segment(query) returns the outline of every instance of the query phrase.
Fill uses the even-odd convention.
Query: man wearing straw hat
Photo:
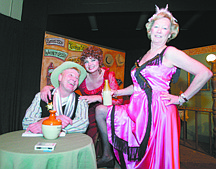
[[[49,103],[53,103],[53,109],[57,111],[56,114],[56,118],[62,120],[62,129],[67,133],[71,133],[76,132],[85,133],[89,123],[88,118],[88,103],[84,100],[78,100],[79,95],[74,92],[78,86],[82,83],[86,76],[86,70],[80,65],[70,61],[68,61],[63,63],[54,70],[51,75],[51,83],[55,88],[52,92],[52,97]],[[35,97],[30,106],[27,110],[24,118],[22,122],[23,127],[26,131],[30,131],[33,133],[42,133],[41,125],[44,120],[48,118],[49,114],[47,107],[47,103],[42,101],[40,97],[40,92],[35,95]]]

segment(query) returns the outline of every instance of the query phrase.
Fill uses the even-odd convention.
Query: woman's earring
[[[100,75],[102,71],[100,67],[98,70],[98,71]]]

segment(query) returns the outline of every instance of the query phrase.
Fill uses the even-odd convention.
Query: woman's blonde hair
[[[167,9],[168,9],[168,4],[164,10],[164,8],[160,9],[156,6],[156,12],[148,21],[145,26],[146,26],[147,31],[147,35],[150,40],[151,40],[151,29],[155,21],[161,18],[167,18],[169,19],[171,23],[170,30],[171,35],[168,39],[167,42],[168,42],[173,39],[178,35],[179,31],[179,23],[178,25],[177,21]]]

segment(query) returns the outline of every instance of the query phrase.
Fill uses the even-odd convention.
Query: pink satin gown
[[[137,69],[136,67],[131,70],[131,75],[134,86],[134,92],[130,99],[130,103],[125,105],[115,105],[115,111],[112,111],[113,106],[110,106],[107,117],[108,140],[113,146],[114,152],[117,159],[122,168],[135,169],[180,169],[179,154],[180,124],[180,120],[178,111],[175,105],[165,106],[167,101],[161,100],[160,96],[161,92],[168,92],[171,86],[169,86],[172,76],[176,71],[176,67],[170,68],[161,64],[163,56],[163,54],[159,54],[151,60],[141,69],[140,74],[143,76],[150,86],[151,90],[150,94],[141,88],[135,76]],[[144,150],[140,148],[142,143],[143,143]],[[145,136],[148,140],[143,142],[143,141]],[[149,123],[149,132],[148,129],[148,121]],[[143,85],[147,85],[145,81]],[[152,103],[149,106],[148,103]],[[141,154],[138,154],[140,150]]]

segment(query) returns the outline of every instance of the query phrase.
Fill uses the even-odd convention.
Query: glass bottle
[[[47,77],[46,75],[47,79],[47,85],[53,85],[51,83],[51,79],[50,78],[52,73],[54,69],[54,66],[52,61],[47,69]]]
[[[107,105],[112,105],[112,99],[111,92],[111,88],[110,88],[108,80],[105,80],[105,83],[103,91],[103,105],[109,106]]]

